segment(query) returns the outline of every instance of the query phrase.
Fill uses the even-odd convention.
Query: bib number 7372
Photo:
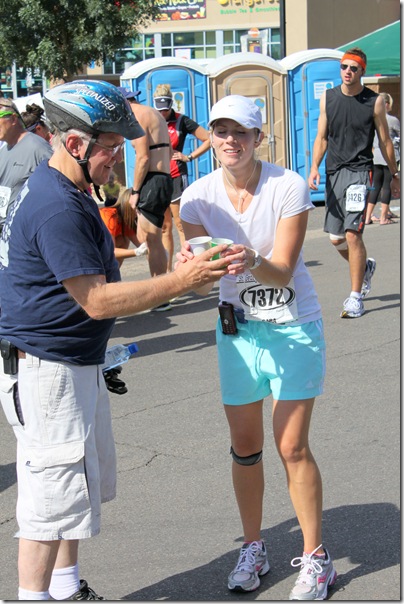
[[[257,288],[250,288],[246,290],[244,297],[248,304],[248,298],[250,298],[249,306],[264,308],[273,307],[277,307],[284,304],[284,290],[271,287],[266,287],[262,286]]]
[[[250,278],[245,282],[239,279],[237,283],[239,298],[247,320],[258,320],[277,323],[286,323],[297,319],[297,311],[296,296],[293,278],[285,288],[278,288],[258,283],[255,279],[251,283]]]

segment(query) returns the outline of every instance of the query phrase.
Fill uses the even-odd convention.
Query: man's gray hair
[[[64,132],[55,128],[53,134],[51,141],[51,145],[54,151],[58,150],[60,147],[64,146],[68,136],[71,134],[75,135],[88,142],[91,140],[91,135],[85,132],[78,129],[69,129],[68,131]]]

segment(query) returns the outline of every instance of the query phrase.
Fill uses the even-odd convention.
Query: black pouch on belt
[[[0,339],[0,347],[1,355],[3,359],[3,363],[4,373],[8,375],[13,375],[17,374],[18,370],[18,350],[12,343],[4,339]]]

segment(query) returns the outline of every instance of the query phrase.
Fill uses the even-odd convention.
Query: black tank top
[[[331,174],[344,167],[354,171],[373,170],[373,157],[372,148],[375,130],[374,119],[374,106],[378,94],[366,87],[356,96],[348,96],[343,94],[340,86],[326,91],[326,112],[328,128],[328,142],[326,162],[326,173]]]

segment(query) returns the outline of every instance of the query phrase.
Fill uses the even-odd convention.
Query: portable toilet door
[[[207,128],[209,109],[208,84],[204,66],[196,61],[190,61],[169,57],[156,59],[148,59],[132,66],[121,75],[120,84],[134,91],[139,90],[141,94],[136,98],[141,103],[153,107],[153,95],[157,84],[170,84],[173,95],[174,103],[173,107],[176,112],[185,114],[203,127]],[[212,160],[211,153],[207,152],[192,162],[187,163],[188,173],[190,183],[212,171]],[[125,143],[125,174],[127,186],[132,187],[136,158],[133,148],[129,141]],[[188,156],[202,143],[193,136],[189,134],[185,140],[183,153]]]
[[[341,51],[330,49],[313,49],[294,53],[284,58],[280,62],[287,72],[288,89],[289,155],[289,167],[300,174],[307,182],[310,172],[314,141],[317,134],[318,120],[320,112],[320,99],[324,90],[337,86],[341,83],[340,72],[340,61],[343,55]],[[311,200],[316,203],[325,200],[325,158],[319,167],[320,181],[317,191],[310,190]]]
[[[265,55],[252,52],[226,54],[206,66],[209,81],[210,95],[212,105],[225,96],[233,94],[239,94],[252,99],[261,108],[263,120],[263,130],[265,137],[258,149],[259,158],[287,168],[287,162],[286,107],[286,71],[279,62]]]

